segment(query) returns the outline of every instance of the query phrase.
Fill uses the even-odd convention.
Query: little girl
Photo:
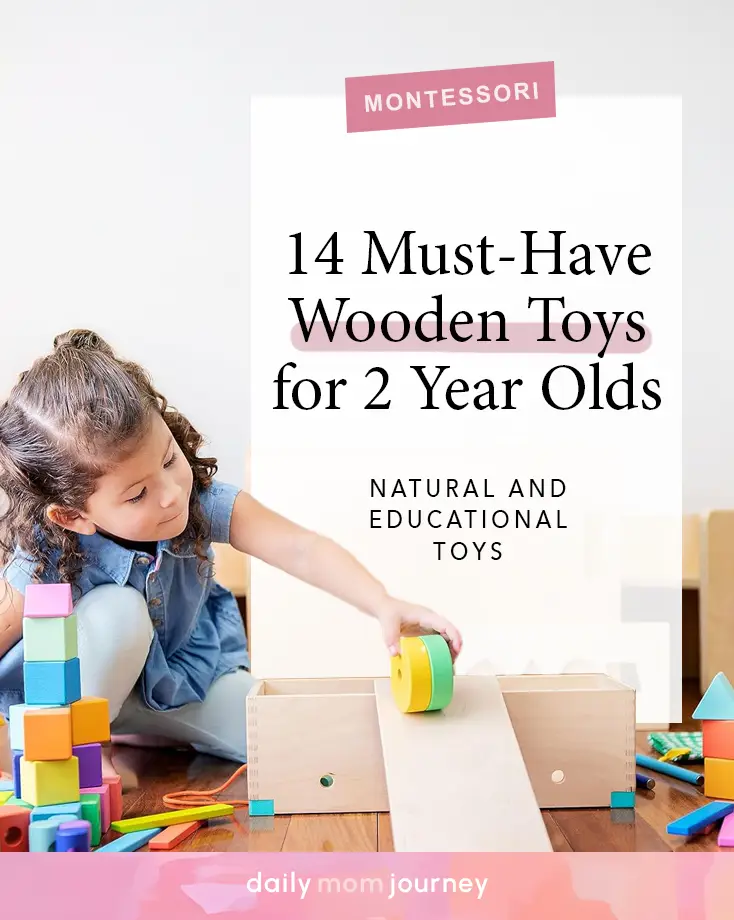
[[[22,594],[31,581],[72,584],[78,627],[82,695],[108,698],[114,734],[151,735],[238,762],[246,762],[245,697],[253,682],[243,621],[234,596],[213,579],[211,543],[227,543],[345,601],[377,621],[390,654],[396,654],[400,633],[434,631],[444,635],[455,658],[462,644],[457,628],[433,611],[393,598],[350,554],[330,540],[291,523],[234,486],[216,480],[217,460],[197,455],[203,439],[186,418],[168,404],[139,365],[120,359],[94,332],[75,330],[55,338],[53,353],[36,361],[20,378],[0,410],[0,559],[5,563],[0,586],[0,713],[23,698]]]

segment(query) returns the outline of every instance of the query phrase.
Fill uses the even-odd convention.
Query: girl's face
[[[189,501],[193,479],[192,470],[162,418],[155,412],[150,429],[133,454],[116,465],[114,469],[98,480],[97,489],[89,499],[83,512],[72,520],[59,519],[50,511],[51,518],[76,532],[92,534],[97,530],[129,541],[154,542],[175,538],[184,531],[188,523]]]

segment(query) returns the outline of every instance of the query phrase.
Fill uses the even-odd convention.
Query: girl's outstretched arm
[[[22,622],[24,597],[6,581],[0,577],[0,658],[22,638]]]
[[[342,600],[378,621],[391,654],[397,654],[400,634],[434,632],[442,634],[448,643],[455,659],[461,649],[461,635],[454,625],[430,609],[405,602],[390,596],[383,585],[373,576],[346,550],[330,539],[301,527],[262,505],[246,492],[240,492],[235,502],[230,529],[230,543],[235,549],[255,557],[289,574]]]

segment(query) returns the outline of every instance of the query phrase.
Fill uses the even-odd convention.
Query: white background
[[[501,673],[524,671],[531,660],[541,670],[558,672],[577,659],[636,663],[641,682],[638,704],[639,721],[668,720],[670,660],[679,655],[678,638],[670,640],[668,624],[621,623],[622,584],[677,585],[680,556],[680,355],[681,112],[675,99],[560,99],[556,119],[346,136],[340,98],[252,100],[252,486],[259,499],[348,547],[399,596],[432,607],[456,622],[465,636],[464,671],[489,658]],[[632,358],[638,386],[648,377],[661,379],[663,405],[654,412],[589,411],[588,403],[570,412],[551,411],[540,397],[540,380],[557,363],[586,369],[594,355],[299,352],[291,346],[290,331],[297,318],[289,297],[302,297],[309,318],[320,296],[334,319],[337,296],[377,317],[397,308],[414,317],[432,307],[433,294],[444,294],[446,320],[456,312],[501,309],[509,321],[528,321],[527,296],[566,296],[567,310],[642,311],[654,341],[645,354],[607,356],[601,361],[604,380],[613,381]],[[263,676],[364,675],[387,672],[384,650],[371,622],[352,623],[342,603],[263,565],[253,565],[253,668]],[[368,250],[364,229],[375,230],[391,254],[404,229],[416,230],[416,243],[476,243],[486,234],[498,255],[516,255],[516,263],[494,264],[496,275],[364,275]],[[517,507],[562,512],[566,530],[376,530],[369,527],[371,509],[455,509]],[[522,276],[523,229],[538,229],[537,248],[549,246],[546,229],[565,229],[564,252],[577,243],[648,244],[651,272],[640,278],[617,268],[610,279],[598,258],[593,276],[551,276],[551,259],[536,255],[538,276]],[[474,380],[522,377],[514,411],[422,411],[423,391],[409,365],[451,365],[445,376]],[[497,500],[370,499],[370,479],[421,477],[488,478]],[[275,411],[277,369],[290,360],[288,380],[346,378],[337,410]],[[503,558],[438,562],[432,540],[503,542]],[[508,499],[514,477],[563,477],[568,491],[562,501]],[[364,411],[379,382],[365,374],[376,364],[389,370],[388,411]],[[340,276],[313,261],[334,230],[339,231]],[[630,554],[629,530],[642,524],[648,538],[645,555]],[[305,276],[292,276],[295,232],[302,232]],[[294,160],[291,138],[311,136],[319,142],[302,146]],[[680,599],[671,593],[667,618],[675,623]]]

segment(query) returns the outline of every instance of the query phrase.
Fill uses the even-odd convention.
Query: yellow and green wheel
[[[435,634],[419,637],[402,637],[400,641],[400,654],[391,658],[391,684],[393,696],[398,707],[402,712],[409,713],[440,710],[448,706],[453,696],[453,664],[448,644],[442,636]]]

